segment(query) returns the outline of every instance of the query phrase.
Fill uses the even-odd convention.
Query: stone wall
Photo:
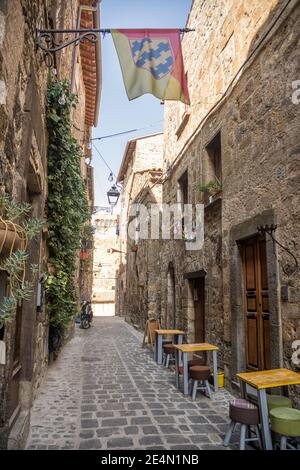
[[[143,329],[147,318],[157,318],[157,310],[160,306],[160,281],[157,275],[159,268],[159,250],[160,242],[153,240],[135,240],[129,237],[127,232],[128,224],[134,218],[129,215],[131,205],[138,202],[145,205],[159,203],[162,197],[160,177],[163,160],[162,154],[163,134],[153,135],[131,141],[134,145],[134,151],[128,144],[119,175],[122,174],[123,189],[121,196],[119,249],[122,253],[119,260],[117,290],[116,295],[116,312],[138,328]]]
[[[213,1],[194,0],[186,27],[197,29],[183,37],[184,62],[188,75],[191,105],[185,106],[178,102],[165,102],[164,156],[163,177],[155,183],[159,189],[163,180],[161,200],[167,204],[178,202],[179,180],[187,171],[188,187],[188,203],[204,203],[204,244],[201,250],[187,250],[183,240],[168,240],[157,242],[139,242],[137,251],[122,259],[121,272],[126,283],[122,309],[126,319],[140,327],[152,315],[160,320],[163,327],[172,327],[174,314],[176,327],[185,329],[189,342],[195,341],[195,309],[192,276],[204,277],[205,340],[219,346],[218,365],[225,373],[227,387],[234,388],[236,384],[235,373],[246,369],[245,290],[240,245],[250,237],[258,236],[257,226],[277,225],[275,236],[282,246],[288,247],[300,262],[299,237],[299,140],[300,106],[292,102],[292,83],[300,79],[300,6],[298,1],[260,0],[250,2],[245,0]],[[266,235],[266,256],[269,299],[271,368],[284,367],[300,371],[292,361],[292,341],[300,338],[299,286],[300,274],[292,257]],[[123,216],[125,228],[129,220],[127,213],[130,200],[148,201],[146,193],[139,197],[147,185],[142,177],[135,174],[134,157],[127,161],[124,172]],[[216,140],[220,136],[220,162],[219,175],[223,185],[213,201],[198,187],[217,177],[216,143],[213,153],[211,143]],[[299,389],[291,391],[295,402],[299,404]],[[175,292],[173,314],[170,310],[173,288]],[[151,304],[149,291],[156,291]],[[129,245],[125,235],[122,239],[123,246]],[[170,273],[174,273],[174,289],[172,285]],[[149,278],[156,279],[156,283],[149,285]]]
[[[176,283],[176,304],[177,326],[187,329],[189,337],[192,341],[194,331],[191,295],[185,273],[205,269],[205,296],[206,339],[220,346],[219,365],[225,368],[228,387],[235,378],[235,372],[245,367],[245,332],[243,326],[243,294],[241,264],[236,241],[257,234],[257,225],[277,224],[276,237],[282,245],[290,247],[299,261],[299,140],[300,106],[292,103],[292,82],[300,77],[299,44],[300,6],[292,1],[261,46],[259,42],[287,2],[269,1],[204,2],[195,0],[188,22],[188,27],[196,27],[196,32],[187,34],[183,41],[183,47],[191,97],[191,106],[185,108],[179,103],[165,103],[165,120],[164,171],[173,162],[172,174],[163,185],[163,202],[175,202],[178,178],[188,169],[189,187],[189,202],[203,202],[201,193],[195,189],[195,184],[209,181],[209,159],[207,147],[217,133],[221,132],[222,164],[222,198],[205,207],[205,241],[203,250],[189,253],[184,250],[183,242],[162,243],[162,299],[161,304],[162,320],[166,319],[167,297],[167,271],[170,263],[174,266]],[[299,270],[287,276],[283,271],[287,264],[293,264],[292,258],[267,238],[267,255],[271,320],[272,367],[284,366],[297,369],[291,360],[292,341],[300,338],[299,323],[300,319],[299,300],[296,293],[299,288]],[[186,127],[178,134],[178,129],[184,112],[190,115]],[[247,57],[248,62],[231,87],[227,87]],[[281,288],[288,290],[288,299],[281,300]],[[295,401],[300,399],[297,391]],[[207,114],[214,105],[214,110]]]
[[[220,101],[242,65],[254,50],[282,8],[286,4],[285,0],[217,0],[206,1],[200,0],[194,0],[186,26],[197,30],[184,35],[182,45],[185,68],[187,72],[191,106],[186,106],[178,102],[165,102],[165,125],[164,158],[165,162],[172,162],[188,144],[208,112]],[[182,122],[184,112],[191,114],[187,124],[178,139],[176,132]],[[295,2],[291,2],[291,4],[285,13],[290,10]]]
[[[0,13],[1,18],[0,67],[1,94],[0,117],[0,180],[1,190],[7,192],[17,201],[29,201],[33,206],[33,215],[43,219],[45,200],[47,191],[46,170],[47,137],[45,127],[45,94],[48,72],[35,52],[34,33],[36,17],[42,10],[44,2],[39,1],[27,2],[14,0],[1,2]],[[19,386],[19,403],[22,409],[28,409],[32,399],[32,380],[38,376],[43,375],[47,361],[44,348],[47,331],[47,324],[36,312],[36,297],[35,292],[30,302],[23,302],[22,319],[19,320],[23,335],[20,341],[20,371],[17,375]],[[13,365],[14,341],[16,326],[15,322],[11,322],[4,331],[4,340],[7,346],[6,365],[0,367],[0,403],[0,447],[6,447],[8,432],[8,419],[10,415],[10,397],[14,386],[11,377]],[[45,251],[45,241],[41,238],[30,245],[29,262],[39,264],[41,274],[45,269],[44,257]],[[42,354],[33,372],[34,355],[37,350]]]
[[[33,215],[40,218],[45,222],[45,205],[47,194],[47,135],[45,119],[46,91],[48,82],[54,78],[54,71],[47,68],[41,51],[35,48],[35,31],[37,18],[41,19],[41,27],[46,25],[45,12],[55,25],[55,19],[52,15],[56,12],[58,22],[62,21],[69,26],[75,26],[80,1],[66,2],[62,0],[5,0],[0,2],[0,189],[7,192],[17,201],[27,201],[33,205]],[[37,283],[32,298],[29,302],[23,302],[20,324],[20,370],[16,376],[20,388],[13,384],[12,375],[16,322],[12,321],[5,329],[3,338],[7,346],[6,366],[0,364],[0,447],[6,447],[9,433],[13,434],[10,418],[10,401],[14,393],[21,409],[20,418],[26,423],[19,428],[28,431],[31,403],[46,372],[48,361],[48,320],[44,304],[42,308],[37,309]],[[85,134],[90,132],[85,125],[85,92],[79,58],[76,74],[77,91],[79,96],[79,105],[73,113],[74,135],[83,145]],[[47,254],[46,243],[47,231],[43,230],[42,236],[30,245],[29,256],[29,263],[36,263],[39,267],[39,277],[47,271]],[[61,53],[57,61],[57,78],[71,80],[72,64],[72,48]],[[24,436],[13,435],[16,441],[7,444],[14,447],[24,444]],[[84,157],[83,153],[83,170],[85,170]],[[67,335],[72,334],[73,326]]]
[[[119,257],[119,253],[112,250],[118,250],[117,237],[118,215],[111,214],[103,212],[97,212],[93,218],[93,224],[95,228],[94,241],[93,290],[93,304],[102,304],[103,312],[104,313],[107,306],[107,314],[110,314],[111,310],[110,306],[107,304],[115,304],[116,284],[116,270]],[[94,310],[96,312],[97,308],[96,306]]]

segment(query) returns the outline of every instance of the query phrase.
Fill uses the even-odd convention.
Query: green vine
[[[75,278],[78,262],[78,251],[80,247],[82,226],[90,217],[86,193],[80,170],[81,148],[76,139],[72,136],[70,115],[72,108],[76,106],[77,100],[76,95],[70,93],[70,86],[68,81],[55,81],[49,85],[47,96],[47,125],[49,137],[48,164],[48,193],[47,212],[49,233],[48,242],[50,267],[46,286],[47,302],[52,330],[56,328],[62,332],[77,312],[78,299]]]

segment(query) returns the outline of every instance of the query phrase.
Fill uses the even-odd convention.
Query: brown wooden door
[[[195,338],[195,343],[201,343],[205,341],[205,292],[204,277],[202,278],[198,278],[193,280],[193,292],[194,308],[195,316],[194,320]]]
[[[255,237],[244,242],[242,251],[243,257],[245,296],[244,306],[246,326],[246,345],[247,369],[254,370],[262,370],[271,368],[270,359],[270,335],[268,289],[268,282],[266,256],[266,240],[259,237]]]

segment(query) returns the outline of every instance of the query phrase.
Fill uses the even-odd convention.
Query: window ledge
[[[185,112],[183,116],[182,121],[178,128],[176,132],[177,139],[179,139],[188,122],[190,118],[190,112]]]

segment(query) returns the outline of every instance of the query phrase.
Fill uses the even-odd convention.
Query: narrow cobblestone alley
[[[141,348],[142,335],[118,317],[108,318],[95,318],[92,327],[88,330],[82,330],[77,327],[75,337],[66,345],[57,361],[49,367],[48,373],[33,407],[31,432],[26,449],[191,449],[224,449],[222,442],[227,423],[229,393],[223,389],[210,400],[198,392],[197,400],[193,402],[174,388],[174,372],[154,363],[149,350]]]

